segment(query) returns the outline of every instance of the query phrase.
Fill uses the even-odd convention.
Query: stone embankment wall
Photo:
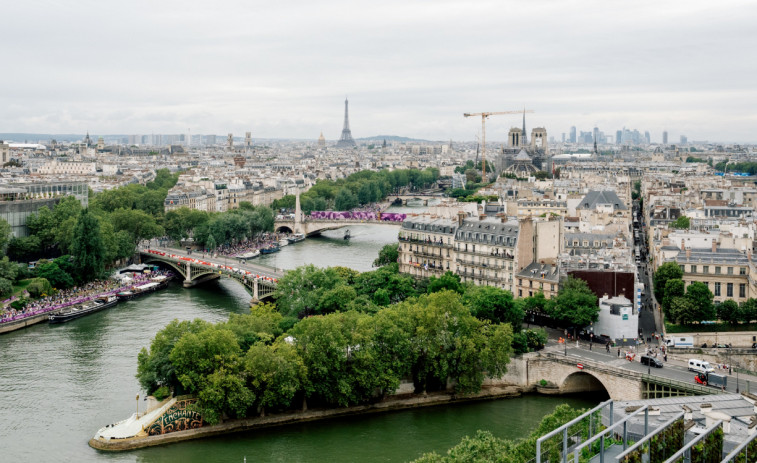
[[[715,366],[716,364],[727,365],[757,372],[757,350],[753,349],[740,349],[734,348],[730,349],[724,348],[698,348],[670,348],[668,351],[669,358],[681,361],[687,363],[689,359],[699,359],[707,361]]]
[[[700,346],[705,343],[709,346],[720,344],[729,344],[735,348],[751,348],[752,344],[757,341],[757,332],[751,331],[744,331],[740,332],[722,332],[692,333],[667,333],[666,338],[693,337],[693,343],[695,347]]]
[[[95,449],[107,451],[124,451],[225,434],[307,421],[312,421],[337,417],[381,412],[460,402],[519,396],[522,392],[522,388],[515,386],[499,386],[487,385],[479,393],[461,396],[444,392],[400,398],[390,398],[374,404],[332,409],[289,412],[261,417],[228,421],[220,424],[159,435],[108,440],[91,439],[88,444]]]

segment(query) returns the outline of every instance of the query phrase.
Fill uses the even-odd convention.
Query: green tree
[[[739,306],[733,299],[729,299],[724,301],[717,306],[717,315],[719,319],[728,323],[733,324],[738,323],[740,314],[739,313]]]
[[[43,278],[35,278],[27,285],[26,289],[31,297],[38,298],[44,295],[48,295],[52,294],[52,285],[47,279]]]
[[[680,229],[689,229],[690,227],[690,219],[687,217],[682,215],[677,218],[674,222],[672,222],[670,226],[673,228]]]
[[[4,255],[6,253],[7,247],[13,237],[11,227],[9,223],[5,219],[0,218],[0,255]]]
[[[664,313],[668,316],[670,316],[670,305],[673,299],[677,297],[681,297],[685,295],[685,285],[682,279],[669,279],[665,284],[664,292],[664,296],[662,300],[662,306]]]
[[[690,298],[677,296],[679,297],[671,297],[669,304],[669,314],[676,323],[685,324],[690,324],[694,322],[696,309]]]
[[[245,370],[249,379],[249,387],[255,395],[263,416],[266,409],[286,409],[291,406],[296,395],[304,389],[307,378],[307,369],[302,359],[298,354],[296,348],[284,340],[280,340],[272,345],[267,345],[260,343],[254,345],[249,349],[244,358]]]
[[[494,323],[509,323],[514,332],[520,332],[525,314],[519,304],[516,304],[510,292],[502,289],[490,286],[475,286],[467,289],[463,297],[463,303],[469,307],[473,315],[482,320],[488,320]]]
[[[0,277],[8,280],[12,282],[16,280],[18,276],[19,272],[19,267],[17,263],[11,262],[7,256],[4,256],[0,261]]]
[[[100,225],[98,219],[86,209],[84,209],[78,221],[74,236],[74,240],[72,248],[72,253],[74,260],[75,275],[77,280],[84,281],[88,281],[99,278],[104,273],[104,262],[105,250],[100,231]]]
[[[197,393],[204,389],[209,376],[220,368],[225,368],[235,372],[238,365],[240,349],[234,333],[224,326],[209,325],[196,333],[192,332],[185,333],[179,338],[171,352],[169,358],[175,369],[177,378],[188,393]]]
[[[40,261],[36,268],[36,277],[47,280],[55,289],[66,289],[74,286],[74,278],[68,273],[60,268],[56,262]]]
[[[455,274],[450,271],[446,271],[443,275],[438,278],[432,275],[429,279],[429,283],[427,287],[427,293],[432,293],[447,290],[451,290],[461,294],[466,291],[461,283],[461,278],[459,275]]]
[[[380,289],[384,289],[388,294],[391,303],[395,303],[418,294],[416,288],[414,279],[409,275],[399,273],[397,262],[383,266],[376,270],[369,272],[364,272],[355,278],[354,283],[358,296],[363,295],[371,297]]]
[[[333,288],[324,291],[318,303],[317,313],[324,314],[343,311],[347,310],[351,302],[357,297],[357,293],[353,287],[343,284],[339,284]]]
[[[12,294],[13,290],[13,286],[11,281],[5,278],[0,277],[0,298],[6,299]]]
[[[164,228],[157,224],[155,218],[151,215],[141,210],[120,208],[111,213],[111,221],[116,232],[124,230],[128,232],[132,237],[133,242],[136,244],[143,240],[164,235]]]
[[[289,271],[278,282],[274,296],[279,310],[284,316],[292,316],[297,317],[317,313],[320,306],[321,298],[325,292],[345,282],[333,268],[319,268],[309,264]]]
[[[699,282],[693,282],[686,288],[686,297],[693,303],[694,313],[690,315],[690,320],[698,322],[713,320],[716,318],[716,313],[713,302],[714,296],[705,283]]]
[[[181,337],[188,333],[198,333],[209,325],[206,321],[198,319],[191,321],[180,321],[175,319],[157,333],[151,342],[150,349],[142,348],[138,356],[137,378],[141,386],[147,393],[151,393],[163,385],[175,390],[177,394],[181,390],[181,385],[177,377],[175,367],[169,358],[174,347]]]
[[[399,254],[398,250],[399,248],[399,243],[391,243],[383,246],[379,252],[378,258],[373,261],[373,266],[378,267],[389,264],[398,262]]]
[[[546,309],[547,303],[548,301],[542,292],[540,291],[532,296],[530,296],[520,299],[522,302],[522,310],[530,312],[537,312],[544,313]]]
[[[683,272],[678,264],[674,262],[666,262],[659,267],[655,273],[653,280],[655,297],[657,301],[663,301],[665,292],[665,286],[668,280],[673,279],[682,279]]]
[[[241,352],[245,352],[254,344],[260,342],[269,344],[284,331],[281,329],[282,315],[275,308],[274,304],[266,303],[259,303],[250,309],[250,313],[246,314],[237,314],[231,313],[226,326],[236,336]]]
[[[562,284],[557,296],[549,300],[547,307],[547,313],[553,318],[563,325],[567,325],[571,324],[575,327],[581,327],[586,326],[598,319],[599,308],[597,297],[589,288],[585,281],[577,278],[568,277]]]
[[[739,320],[743,323],[749,323],[756,319],[757,319],[757,299],[751,298],[741,304],[739,311]]]
[[[335,199],[335,209],[341,211],[348,211],[358,206],[358,200],[356,196],[352,192],[352,191],[345,187],[344,187],[339,190]]]
[[[7,254],[12,260],[19,261],[29,261],[40,254],[41,248],[40,239],[35,235],[30,235],[30,236],[15,238],[11,238],[7,250]]]

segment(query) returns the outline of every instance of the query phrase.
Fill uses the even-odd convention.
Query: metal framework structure
[[[355,147],[356,143],[353,138],[351,132],[349,125],[348,110],[348,101],[349,100],[345,99],[345,105],[344,124],[341,136],[336,146],[339,148],[346,148]]]

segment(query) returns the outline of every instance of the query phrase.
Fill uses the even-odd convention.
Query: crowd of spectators
[[[98,280],[68,289],[55,291],[53,294],[31,301],[21,308],[15,310],[10,304],[5,308],[0,310],[0,323],[21,319],[74,304],[103,295],[110,294],[130,288],[158,274],[165,274],[166,272],[161,271],[148,274],[133,273],[130,283],[126,284],[114,279]]]

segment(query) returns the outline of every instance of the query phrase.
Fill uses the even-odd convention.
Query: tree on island
[[[74,264],[75,278],[80,281],[89,281],[99,278],[104,273],[104,263],[105,251],[100,230],[100,225],[98,220],[88,209],[84,209],[79,217],[73,240],[72,253],[74,260]]]
[[[380,267],[389,264],[393,263],[398,262],[399,253],[398,252],[399,247],[399,243],[395,243],[391,244],[388,244],[382,247],[382,248],[379,252],[379,256],[373,262],[373,267]]]

